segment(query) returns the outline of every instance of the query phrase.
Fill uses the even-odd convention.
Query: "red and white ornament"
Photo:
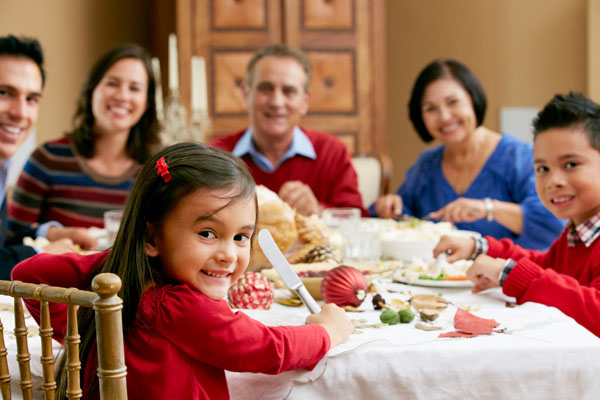
[[[246,272],[243,276],[228,289],[228,302],[232,308],[251,309],[270,309],[273,302],[274,292],[271,284],[262,274],[255,272]]]

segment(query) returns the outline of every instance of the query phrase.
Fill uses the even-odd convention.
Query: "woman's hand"
[[[493,258],[486,255],[480,255],[475,260],[472,266],[467,270],[466,277],[475,284],[471,290],[473,294],[487,289],[500,286],[499,281],[499,276],[504,267],[506,260],[498,258]]]
[[[45,253],[56,254],[60,254],[68,252],[75,252],[75,247],[71,239],[65,238],[64,239],[60,239],[50,243],[42,248]]]
[[[94,250],[97,246],[97,240],[90,236],[87,228],[75,227],[68,227],[62,228],[56,227],[52,227],[48,229],[47,235],[47,239],[52,242],[56,241],[60,239],[68,238],[74,243],[80,246],[84,250]]]
[[[343,309],[332,303],[324,305],[320,313],[311,315],[307,317],[306,322],[308,324],[318,324],[323,326],[327,331],[329,335],[332,348],[340,344],[344,343],[353,331],[354,327],[351,321]]]
[[[387,194],[382,196],[376,201],[375,206],[375,210],[377,214],[380,218],[388,218],[397,219],[402,213],[402,199],[399,195],[395,194]]]
[[[487,212],[484,201],[485,200],[479,199],[457,198],[459,199],[449,203],[438,211],[433,212],[428,215],[429,218],[455,223],[462,222],[472,222],[481,219],[486,218]]]
[[[475,239],[448,235],[443,235],[433,251],[435,259],[440,254],[444,252],[448,254],[447,258],[447,262],[451,263],[456,261],[470,258],[475,250]]]

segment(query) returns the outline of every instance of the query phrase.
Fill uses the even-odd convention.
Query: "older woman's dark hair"
[[[424,142],[431,142],[433,138],[426,128],[422,116],[422,100],[424,92],[429,84],[441,78],[454,78],[467,91],[471,98],[478,127],[482,124],[485,114],[487,103],[485,93],[479,81],[472,71],[463,64],[453,59],[440,59],[432,62],[425,67],[420,73],[415,82],[411,95],[408,107],[410,119],[414,127],[418,134]]]
[[[586,133],[591,146],[600,152],[600,105],[589,99],[582,94],[570,92],[568,95],[560,94],[556,94],[544,107],[533,120],[534,135],[534,139],[540,134],[548,130],[558,128],[575,128],[579,127]]]
[[[131,129],[126,145],[126,151],[129,157],[141,163],[148,159],[155,151],[160,142],[159,133],[159,126],[157,118],[155,102],[155,79],[149,54],[141,47],[135,44],[127,43],[118,46],[105,53],[92,67],[82,87],[76,112],[73,118],[75,129],[70,134],[78,152],[84,157],[91,158],[94,154],[94,136],[93,127],[95,119],[92,109],[92,96],[95,89],[109,68],[120,60],[128,58],[138,59],[143,63],[148,77],[146,109],[140,119]]]

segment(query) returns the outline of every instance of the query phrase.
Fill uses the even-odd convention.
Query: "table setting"
[[[449,224],[412,219],[404,221],[364,219],[351,212],[333,215],[336,211],[315,223],[325,241],[311,245],[320,246],[317,258],[297,257],[297,247],[279,248],[318,306],[330,301],[344,307],[356,329],[346,342],[334,348],[311,370],[296,370],[277,375],[227,372],[231,399],[281,399],[380,398],[437,399],[460,398],[487,399],[589,399],[596,398],[600,385],[594,373],[600,368],[600,339],[556,308],[530,302],[520,305],[497,288],[474,294],[465,274],[472,261],[466,260],[448,263],[443,256],[434,260],[432,250],[442,234],[478,237],[477,233],[457,230]],[[269,266],[260,270],[260,275],[273,286],[272,303],[268,309],[231,303],[232,307],[267,325],[301,325],[314,307],[309,301],[298,299],[293,286]],[[355,232],[357,236],[372,235],[369,243],[356,250],[356,240],[348,250],[347,232]],[[269,229],[277,243],[277,227],[261,225],[259,210],[259,243],[262,229]],[[346,285],[327,285],[332,275],[350,282]]]

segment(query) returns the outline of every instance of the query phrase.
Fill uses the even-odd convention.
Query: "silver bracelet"
[[[494,209],[493,203],[491,198],[487,197],[483,199],[486,211],[486,220],[489,222],[493,221],[494,219],[493,213]]]

